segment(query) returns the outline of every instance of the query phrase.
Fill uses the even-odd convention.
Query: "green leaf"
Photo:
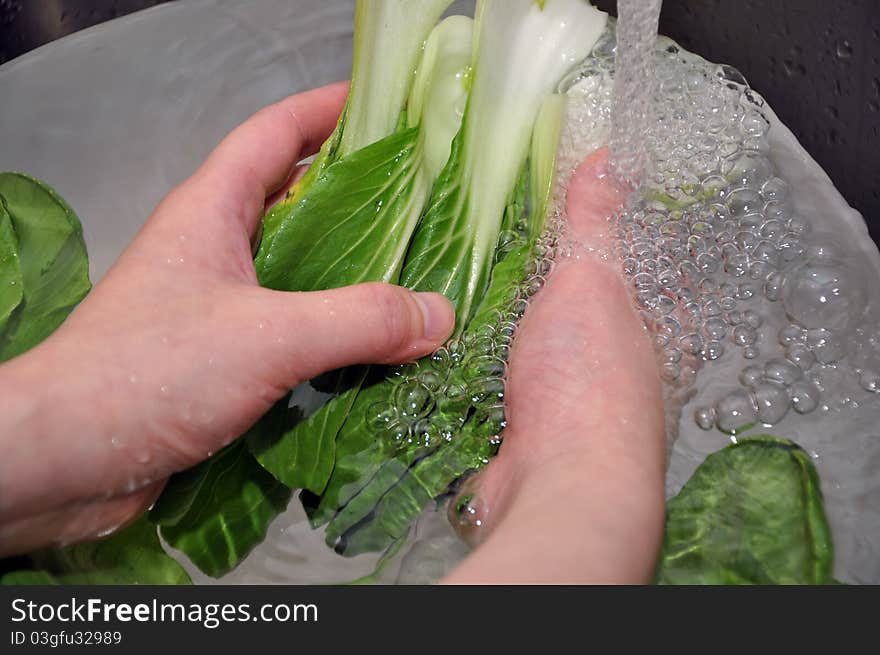
[[[16,571],[4,574],[0,580],[3,585],[46,584],[96,585],[172,585],[191,584],[190,578],[182,567],[163,550],[154,526],[143,516],[132,524],[116,534],[101,540],[65,548],[41,551],[31,556],[37,569]]]
[[[256,261],[260,281],[263,286],[286,291],[307,291],[333,288],[368,281],[396,282],[410,238],[429,191],[429,185],[421,168],[421,143],[418,129],[406,129],[330,165],[281,221],[271,241],[258,255]]]
[[[251,451],[262,466],[288,487],[305,489],[317,494],[322,493],[333,471],[335,460],[337,435],[347,416],[356,398],[367,371],[363,366],[332,374],[333,386],[329,391],[334,395],[324,406],[307,418],[303,419],[303,411],[298,406],[288,407],[288,395],[248,433],[247,440]]]
[[[243,441],[239,440],[199,466],[199,472],[188,471],[172,480],[153,510],[153,517],[160,525],[160,533],[169,545],[185,553],[202,571],[217,578],[235,568],[256,545],[264,540],[270,522],[286,508],[291,494],[289,489],[277,481],[256,462]]]
[[[413,522],[434,499],[446,493],[452,483],[470,471],[481,469],[498,448],[486,433],[482,432],[478,423],[471,421],[456,438],[433,454],[419,460],[404,472],[398,479],[374,505],[368,521],[360,522],[341,535],[335,546],[337,551],[347,556],[354,556],[387,548],[407,534]],[[328,526],[328,535],[333,525]]]
[[[0,332],[1,334],[10,316],[23,300],[23,279],[19,260],[17,240],[13,229],[12,220],[6,209],[5,200],[0,195]]]
[[[767,436],[747,439],[709,456],[667,508],[666,532],[657,579],[660,584],[826,584],[832,582],[833,549],[829,527],[825,517],[819,478],[807,454],[792,442]]]
[[[79,221],[71,209],[48,185],[22,173],[0,172],[0,191],[16,242],[22,298],[14,309],[3,320],[4,309],[0,309],[0,361],[4,361],[24,352],[43,340],[56,329],[90,289],[87,253]],[[0,248],[4,248],[0,256],[0,285],[7,287],[19,279],[19,275],[11,261],[9,224],[0,225]],[[1,301],[6,309],[11,301]]]
[[[476,258],[473,249],[474,228],[468,208],[470,202],[468,178],[463,177],[465,127],[452,142],[449,160],[437,180],[423,218],[413,237],[400,279],[402,285],[418,291],[431,291],[444,294],[456,308],[456,334],[460,334],[470,319],[470,303],[472,298],[482,291],[489,276],[489,267],[483,254]],[[484,220],[497,221],[496,239],[502,215],[499,211],[497,219],[487,215]]]
[[[380,467],[394,453],[388,451],[377,437],[376,431],[368,426],[369,416],[374,405],[386,400],[392,389],[391,383],[385,378],[386,367],[373,367],[348,413],[336,439],[335,465],[331,476],[319,499],[314,494],[303,494],[304,504],[311,523],[315,527],[328,522],[344,504],[366,485]]]

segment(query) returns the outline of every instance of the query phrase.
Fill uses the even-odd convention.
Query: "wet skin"
[[[445,581],[449,583],[641,583],[650,581],[661,540],[664,514],[665,433],[661,386],[650,338],[635,310],[621,277],[619,263],[601,251],[609,251],[604,233],[608,218],[624,199],[625,192],[607,172],[607,152],[601,149],[581,165],[570,182],[566,204],[568,234],[581,245],[573,257],[562,258],[523,318],[512,348],[508,386],[509,422],[499,454],[479,477],[465,485],[464,497],[473,496],[472,507],[480,525],[461,530],[478,548]]]
[[[349,364],[407,362],[435,350],[453,330],[452,309],[443,298],[377,283],[313,294],[287,294],[259,288],[251,261],[252,243],[264,207],[288,188],[302,158],[316,151],[333,127],[344,102],[346,85],[335,85],[290,98],[264,110],[232,133],[197,172],[164,200],[111,271],[54,335],[30,352],[0,367],[0,453],[0,556],[93,537],[126,523],[154,501],[169,475],[194,464],[238,436],[292,386],[319,373]],[[477,503],[488,511],[475,538],[482,544],[450,577],[448,582],[645,582],[650,576],[663,527],[664,413],[651,345],[613,263],[587,253],[560,262],[522,321],[513,349],[508,393],[510,420],[501,452],[473,486]],[[606,217],[622,200],[622,192],[605,173],[605,154],[599,152],[580,168],[570,187],[567,212],[576,239],[600,248]]]
[[[318,293],[282,293],[258,287],[252,259],[252,243],[266,204],[283,194],[299,171],[298,162],[318,149],[334,126],[345,100],[347,84],[339,84],[289,98],[260,112],[225,139],[193,176],[167,196],[108,274],[54,335],[34,350],[0,367],[0,453],[0,556],[53,543],[66,543],[99,535],[130,520],[155,500],[169,474],[192,466],[243,432],[291,387],[322,372],[357,363],[402,363],[432,352],[451,334],[454,318],[451,305],[439,294],[415,294],[391,285],[371,284]]]

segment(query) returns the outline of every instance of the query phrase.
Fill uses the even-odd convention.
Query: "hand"
[[[287,190],[302,158],[316,152],[336,124],[348,87],[339,84],[289,98],[265,109],[230,134],[195,174],[166,197],[109,273],[53,336],[35,349],[0,367],[0,452],[0,556],[52,543],[66,543],[103,534],[136,516],[156,498],[168,475],[196,464],[240,435],[293,386],[322,372],[357,363],[397,363],[411,361],[436,349],[451,333],[454,320],[451,305],[438,294],[416,294],[391,285],[371,284],[317,293],[283,293],[258,287],[252,259],[252,242],[266,204]]]
[[[561,259],[525,315],[513,343],[507,393],[509,420],[500,452],[479,477],[467,483],[459,498],[472,497],[469,510],[452,517],[454,521],[470,518],[464,532],[478,547],[446,581],[450,583],[646,583],[652,576],[662,536],[664,507],[665,437],[661,387],[650,338],[632,306],[615,260],[608,261],[595,251],[610,251],[604,234],[609,216],[623,203],[625,191],[608,175],[605,150],[590,156],[572,177],[567,198],[568,234],[585,247],[577,256]]]

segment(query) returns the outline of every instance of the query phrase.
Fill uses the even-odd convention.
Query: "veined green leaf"
[[[397,281],[410,236],[418,220],[430,186],[421,168],[421,143],[418,129],[408,129],[395,134],[327,167],[278,228],[268,250],[258,258],[258,276],[263,286],[288,291],[307,291],[333,288],[366,281]]]
[[[4,361],[24,352],[39,343],[55,330],[90,289],[87,253],[79,221],[67,204],[47,185],[25,174],[7,172],[0,174],[0,191],[18,248],[18,264],[21,277],[22,299],[7,317],[0,336],[0,361]],[[12,279],[0,281],[0,285],[8,286],[16,280],[17,274],[13,266],[0,267],[4,275],[13,275]],[[4,243],[9,246],[8,229]],[[7,251],[0,258],[11,256]]]
[[[18,246],[13,227],[11,218],[6,210],[5,201],[0,195],[0,332],[1,334],[10,316],[23,300],[23,279],[19,261]]]
[[[304,420],[302,411],[297,406],[289,407],[287,397],[249,432],[247,438],[249,447],[261,465],[281,482],[292,489],[305,489],[317,494],[323,493],[334,467],[336,451],[336,437],[354,402],[367,371],[365,367],[356,367],[333,375],[334,387],[331,391],[333,397],[320,409]]]
[[[239,440],[206,462],[199,474],[204,478],[198,483],[191,478],[179,482],[187,491],[181,495],[190,500],[187,511],[181,515],[182,501],[171,492],[168,502],[174,503],[172,509],[162,506],[165,495],[158,501],[154,516],[160,521],[160,533],[169,545],[185,553],[202,571],[211,576],[218,577],[232,570],[258,544],[264,540],[270,522],[287,507],[291,492],[261,467],[252,456],[243,440]]]
[[[403,472],[394,485],[376,501],[368,520],[356,524],[340,536],[335,548],[346,556],[354,556],[387,548],[407,534],[413,522],[435,498],[447,492],[452,483],[468,472],[481,468],[497,450],[490,437],[481,432],[479,424],[470,421],[452,442],[441,447],[437,453],[421,459]],[[332,522],[327,531],[334,526]]]
[[[767,436],[761,436],[744,440],[709,456],[677,495],[667,505],[666,533],[657,579],[660,584],[827,584],[832,582],[833,549],[829,527],[825,518],[819,479],[807,453],[792,442]]]
[[[344,109],[334,130],[326,141],[302,178],[288,191],[287,195],[267,212],[263,218],[260,242],[260,247],[255,258],[255,268],[260,271],[264,265],[263,259],[266,253],[271,251],[272,242],[279,228],[327,167],[337,159],[340,139],[347,111]]]
[[[0,583],[5,585],[34,584],[127,585],[172,585],[191,584],[190,578],[182,567],[163,550],[154,526],[143,516],[132,524],[114,535],[98,541],[64,548],[41,551],[31,556],[37,569],[14,571],[1,576]]]
[[[393,455],[377,437],[376,431],[369,427],[370,413],[374,405],[388,399],[393,385],[384,376],[384,368],[374,366],[348,413],[336,439],[336,460],[332,475],[319,499],[304,493],[304,503],[311,523],[315,527],[328,522],[345,503],[364,487],[387,459]]]

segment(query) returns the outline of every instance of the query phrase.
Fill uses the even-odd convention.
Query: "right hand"
[[[662,536],[664,517],[665,433],[660,379],[650,337],[632,306],[616,261],[606,261],[596,253],[587,252],[560,260],[524,316],[513,343],[507,393],[509,422],[499,454],[479,476],[467,482],[458,499],[472,495],[470,522],[460,530],[478,547],[444,582],[451,583],[647,583],[652,577]],[[607,171],[607,151],[603,149],[585,160],[571,180],[567,199],[568,233],[579,242],[600,250],[606,243],[607,218],[623,203],[625,191]],[[452,521],[469,517],[453,511]]]

